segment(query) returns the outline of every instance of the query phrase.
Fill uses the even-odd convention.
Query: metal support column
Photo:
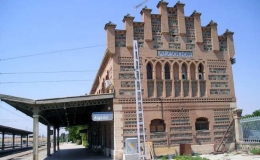
[[[60,130],[58,126],[57,131],[57,150],[60,150],[59,145],[59,141],[60,139],[59,134],[59,130]]]
[[[93,144],[92,141],[93,143],[93,133],[92,128],[92,124],[90,121],[89,130],[89,134],[91,135],[87,136],[90,138],[88,143],[89,143],[90,148],[92,148]]]
[[[21,133],[21,149],[22,147],[22,137],[23,135]]]
[[[5,146],[4,141],[4,136],[5,132],[2,132],[2,150],[4,150],[4,144]]]
[[[12,147],[14,150],[15,146],[15,133],[13,133],[13,140],[12,144],[14,145]]]
[[[53,126],[53,153],[57,152],[56,151],[56,128],[57,127]]]
[[[39,107],[37,106],[33,106],[33,160],[38,160],[38,145],[39,137],[38,139],[39,131]]]
[[[26,142],[27,142],[26,146],[28,147],[28,134],[27,137],[25,138],[27,138]]]
[[[48,124],[47,127],[47,156],[50,156],[50,124]]]
[[[137,40],[134,40],[133,43],[134,66],[135,78],[135,87],[136,105],[136,113],[137,125],[138,151],[141,160],[142,159],[146,159],[146,139],[145,135],[144,118],[143,108],[142,91],[141,81],[140,66],[139,57],[138,44]]]

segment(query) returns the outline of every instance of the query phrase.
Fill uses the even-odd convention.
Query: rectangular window
[[[160,132],[164,132],[164,125],[158,125],[157,127],[157,131]]]
[[[154,43],[153,46],[153,48],[162,48],[163,47],[163,43]]]
[[[195,125],[196,129],[197,130],[209,130],[209,126],[208,123],[196,123],[196,127]]]
[[[156,126],[150,125],[150,132],[156,132]]]

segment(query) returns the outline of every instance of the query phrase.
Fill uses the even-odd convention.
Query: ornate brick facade
[[[217,31],[217,22],[210,21],[207,26],[201,26],[200,13],[195,11],[189,16],[184,16],[184,4],[178,2],[172,7],[167,7],[168,3],[164,1],[160,1],[157,5],[160,14],[153,14],[151,9],[146,7],[141,10],[142,22],[135,22],[133,17],[128,14],[122,19],[125,25],[124,30],[116,29],[116,24],[110,22],[105,25],[105,29],[107,37],[107,48],[99,70],[91,90],[91,94],[96,94],[114,92],[116,97],[113,102],[117,107],[115,114],[114,131],[118,137],[114,136],[114,154],[120,154],[123,152],[124,138],[136,136],[135,91],[133,60],[133,39],[138,41],[139,48],[143,95],[143,100],[147,141],[152,141],[155,148],[163,148],[174,147],[181,143],[187,143],[192,144],[194,151],[202,152],[201,148],[206,147],[208,152],[213,151],[213,143],[222,137],[232,119],[232,109],[236,108],[236,102],[233,79],[232,66],[234,54],[233,32],[228,30],[220,36]],[[229,132],[229,137],[226,142],[230,143],[234,142],[234,132]],[[111,85],[106,85],[106,80],[110,80]],[[200,149],[196,149],[199,145]]]

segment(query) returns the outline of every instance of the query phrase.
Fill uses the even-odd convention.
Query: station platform
[[[53,153],[53,148],[51,148],[51,156],[47,157],[47,153],[46,149],[44,150],[39,151],[39,160],[72,160],[70,159],[77,160],[92,160],[96,159],[101,160],[112,160],[112,158],[111,157],[107,157],[103,155],[99,155],[96,153],[88,149],[81,145],[77,145],[73,143],[61,143],[60,146],[60,150],[57,150],[57,152]],[[27,155],[29,154],[22,155],[22,153],[19,153],[19,157],[17,154],[17,157],[12,157],[13,159],[22,160],[31,160],[33,159],[33,155],[31,154]],[[8,158],[6,157],[1,157],[0,160],[8,160]]]

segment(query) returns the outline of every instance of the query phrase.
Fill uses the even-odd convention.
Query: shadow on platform
[[[45,160],[63,160],[63,159],[84,160],[96,159],[101,160],[112,160],[112,158],[111,157],[107,157],[104,155],[100,155],[88,149],[84,148],[72,148],[70,149],[62,149],[56,152],[50,156],[44,159]]]

